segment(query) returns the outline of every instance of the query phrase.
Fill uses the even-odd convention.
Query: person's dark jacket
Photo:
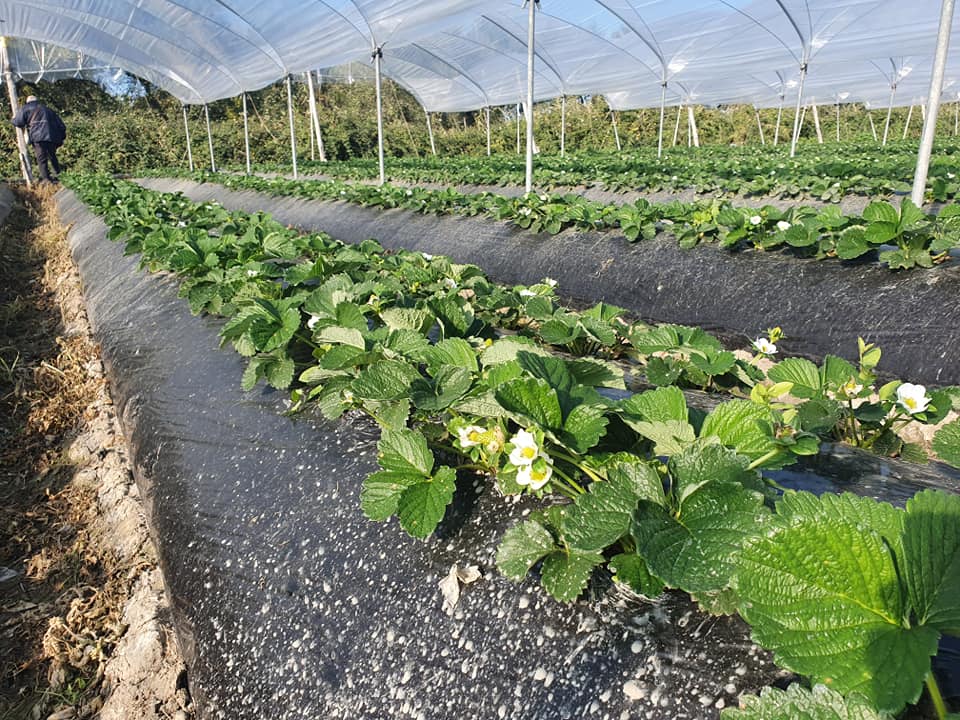
[[[38,102],[31,102],[23,105],[12,121],[13,126],[28,129],[30,143],[51,142],[58,146],[62,145],[66,137],[66,127],[57,113]]]

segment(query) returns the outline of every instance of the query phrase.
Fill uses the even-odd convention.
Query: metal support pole
[[[10,64],[6,37],[0,37],[0,60],[3,66],[3,70],[13,117],[19,112],[19,104],[16,92],[16,87],[13,78],[12,68]],[[32,186],[33,182],[32,170],[23,129],[15,127],[15,133],[18,149],[19,161],[24,180],[28,188]]]
[[[836,105],[836,142],[840,143],[840,104],[839,99]]]
[[[897,85],[896,83],[891,83],[891,91],[883,134],[882,145],[885,146],[887,142],[893,106]]]
[[[761,145],[765,145],[765,140],[763,128],[758,108],[755,107],[755,114],[758,127]]]
[[[785,96],[782,94],[780,94],[779,99],[780,99],[777,116],[773,145],[776,146],[778,145],[783,108],[783,104]]]
[[[957,136],[958,132],[960,129],[960,99],[954,105],[954,136]]]
[[[618,129],[618,126],[616,116],[616,112],[611,109],[611,113],[612,125],[613,128],[616,147],[618,152],[622,151],[622,147]]]
[[[874,141],[877,142],[878,140],[878,136],[876,128],[874,121],[872,117],[872,113],[867,109],[867,115],[871,129]]]
[[[211,171],[216,172],[217,170],[215,162],[213,142],[208,105],[204,103],[204,109],[206,129],[208,140],[208,145],[210,160]]]
[[[927,176],[939,109],[950,39],[954,10],[954,0],[943,0],[934,65],[928,94],[926,119],[923,128],[911,198],[916,206],[920,206],[924,200]]]
[[[700,146],[700,141],[698,129],[695,117],[693,105],[688,105],[688,118],[690,130],[693,146],[699,148]]]
[[[431,152],[434,157],[437,156],[435,143],[430,114],[429,112],[425,110],[426,122],[427,126]]]
[[[659,121],[658,136],[658,159],[662,157],[663,143],[663,133],[665,117],[665,97],[667,86],[667,82],[665,78],[661,81],[661,97]]]
[[[807,63],[805,59],[800,66],[800,75],[792,136],[790,153],[790,157],[794,157],[796,153],[796,149],[799,139],[801,123],[800,120],[800,115],[802,103],[804,82],[807,71]]]
[[[182,107],[184,123],[185,127],[186,145],[188,160],[188,167],[192,173],[195,169],[192,153],[192,149],[189,126],[187,106],[184,104]]]
[[[310,160],[315,162],[315,143],[314,138],[315,136],[312,123],[312,119],[308,117],[308,128],[309,132],[310,152]]]
[[[564,94],[561,98],[561,121],[560,144],[560,156],[565,157],[565,142],[566,120],[566,97]]]
[[[818,144],[823,144],[823,135],[819,117],[818,106],[815,101],[811,105],[815,128]]]
[[[242,105],[244,132],[246,172],[247,176],[251,174],[251,166],[250,143],[249,134],[248,113],[246,92],[242,93]]]
[[[317,150],[320,162],[326,162],[326,158],[319,121],[313,76],[312,72],[306,72],[309,97],[309,103],[311,122],[311,126],[313,129],[313,135],[316,138]]]
[[[490,108],[486,106],[485,110],[486,130],[486,143],[487,157],[491,156],[491,127]]]
[[[290,137],[292,164],[293,178],[297,179],[299,175],[298,170],[298,163],[295,130],[292,95],[292,76],[288,74],[286,80],[288,115]]]
[[[914,108],[915,107],[911,104],[908,111],[908,115],[905,124],[902,136],[902,138],[904,141],[907,137]]]
[[[526,157],[525,180],[525,192],[530,193],[533,187],[534,122],[534,92],[535,50],[535,10],[539,4],[539,0],[528,0],[528,4],[527,73],[527,98],[525,110],[526,120]]]
[[[386,182],[384,150],[383,111],[382,98],[382,78],[381,74],[382,52],[382,47],[375,45],[373,51],[374,71],[375,75],[376,97],[377,126],[378,140],[378,156],[379,184],[382,185]]]
[[[673,137],[673,141],[672,145],[676,146],[678,142],[680,122],[681,118],[682,110],[682,103],[678,107]]]

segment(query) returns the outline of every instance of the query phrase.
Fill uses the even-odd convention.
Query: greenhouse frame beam
[[[486,130],[486,145],[487,157],[491,156],[491,126],[490,107],[488,106],[484,108],[485,112]]]
[[[217,172],[215,160],[213,141],[208,106],[205,102],[203,106],[204,110],[206,131],[207,135],[211,169],[211,172]]]
[[[292,77],[289,73],[286,78],[287,104],[291,151],[293,178],[297,180],[299,176],[294,118],[292,94]]]
[[[566,123],[566,95],[561,95],[561,121],[560,144],[560,156],[565,157],[565,145]]]
[[[527,0],[528,7],[527,70],[527,98],[525,111],[526,131],[525,193],[531,193],[533,186],[534,100],[535,44],[535,12],[539,5],[539,0]]]
[[[15,116],[19,110],[19,106],[12,68],[10,64],[6,36],[1,36],[0,41],[0,59],[3,65],[3,72],[11,106],[12,115]],[[28,188],[32,186],[33,182],[32,170],[23,128],[14,128],[18,149],[19,161],[24,180]]]
[[[622,152],[622,146],[618,128],[617,120],[616,115],[616,111],[611,109],[611,113],[612,125],[616,147],[618,152]]]
[[[805,59],[800,66],[800,75],[792,137],[791,142],[790,157],[794,157],[799,139],[801,124],[800,116],[802,103],[804,83],[807,72],[807,63]]]
[[[779,102],[773,145],[777,147],[779,140],[780,128],[782,120],[783,106],[785,96],[782,92],[779,96]]]
[[[658,133],[658,151],[657,155],[658,159],[662,158],[663,146],[663,135],[665,119],[665,102],[667,86],[667,81],[665,75],[661,83],[661,90],[660,107]]]
[[[683,105],[679,104],[677,108],[677,113],[674,131],[673,138],[672,146],[676,146],[678,141],[680,124]]]
[[[911,196],[912,200],[918,207],[922,205],[926,188],[926,184],[940,104],[954,12],[954,0],[943,0],[935,57],[928,95],[926,116],[924,124]]]
[[[886,146],[887,142],[892,113],[893,105],[897,87],[897,83],[893,82],[891,85],[891,91],[888,106],[882,141],[882,146]]]
[[[431,119],[429,111],[425,110],[424,109],[425,114],[429,140],[432,156],[436,157],[437,153]]]
[[[384,150],[383,112],[382,93],[382,77],[381,66],[383,55],[382,46],[374,45],[372,56],[374,67],[376,95],[376,103],[378,146],[378,156],[379,186],[386,183]]]
[[[754,107],[755,113],[761,144],[761,145],[765,145],[765,138],[759,110],[755,105]]]
[[[183,103],[182,107],[185,130],[186,144],[189,170],[193,172],[195,168],[192,152],[192,148],[189,125],[187,105]]]
[[[823,144],[823,136],[817,102],[815,100],[811,105],[812,112],[818,144]]]
[[[309,97],[309,107],[313,133],[316,138],[318,155],[321,162],[327,162],[319,120],[315,88],[312,71],[306,72]]]
[[[914,105],[910,104],[902,135],[902,140],[907,140],[910,125],[914,109]]]
[[[867,115],[873,136],[874,142],[878,142],[878,136],[875,124],[872,116],[872,112],[869,110],[867,110]]]
[[[250,149],[249,126],[248,110],[247,105],[247,95],[244,91],[242,94],[242,108],[244,132],[245,160],[246,168],[246,174],[251,176],[251,160]]]

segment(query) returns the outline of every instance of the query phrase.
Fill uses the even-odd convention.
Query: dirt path
[[[63,720],[98,717],[107,720],[169,718],[187,720],[190,709],[185,670],[170,628],[166,598],[96,344],[91,339],[79,283],[50,191],[16,191],[9,217],[0,231],[0,659],[0,718],[7,720]]]

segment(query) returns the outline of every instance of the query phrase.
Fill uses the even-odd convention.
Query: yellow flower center
[[[468,433],[468,438],[470,442],[478,443],[481,439],[481,433],[476,431],[472,431]]]
[[[526,447],[521,450],[521,456],[527,459],[531,459],[535,458],[536,454],[536,449],[531,447]]]
[[[904,397],[903,401],[907,408],[911,410],[915,409],[917,407],[917,403],[915,399],[910,397]]]

